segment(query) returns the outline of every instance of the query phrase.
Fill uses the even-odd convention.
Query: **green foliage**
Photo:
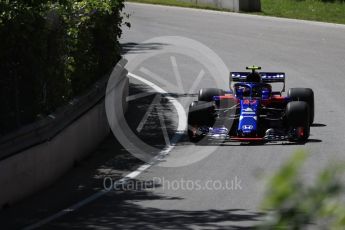
[[[343,166],[333,166],[325,168],[318,176],[313,184],[307,186],[301,177],[301,169],[307,155],[302,151],[298,152],[286,163],[282,167],[270,181],[266,197],[263,203],[263,208],[271,211],[270,218],[258,229],[304,229],[307,225],[318,222],[324,224],[327,229],[345,229],[345,206],[342,205],[340,196],[344,191],[341,181],[341,176],[343,172]]]
[[[38,117],[50,113],[73,97],[82,93],[98,79],[110,71],[120,57],[120,48],[118,40],[121,34],[123,0],[30,0],[0,0],[0,102],[2,106],[2,111],[0,115],[0,135],[33,121]]]

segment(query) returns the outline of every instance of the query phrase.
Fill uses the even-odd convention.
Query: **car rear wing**
[[[262,82],[267,83],[283,83],[283,87],[282,92],[286,91],[285,90],[285,80],[286,78],[285,73],[281,72],[260,72],[259,74],[261,75],[262,81]],[[233,82],[246,82],[246,79],[249,74],[251,74],[251,72],[231,72],[230,75],[230,84]]]

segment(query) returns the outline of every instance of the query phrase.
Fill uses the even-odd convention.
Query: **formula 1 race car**
[[[297,142],[306,142],[310,133],[310,126],[313,122],[314,118],[314,94],[312,89],[308,88],[292,88],[288,90],[287,96],[281,95],[285,90],[285,73],[271,72],[256,72],[262,67],[254,66],[245,67],[252,72],[234,72],[230,73],[230,90],[226,91],[214,88],[204,88],[199,91],[198,100],[191,103],[188,114],[188,136],[192,142],[197,142],[206,137],[213,139],[219,139],[232,141],[251,142],[286,141]],[[281,83],[283,88],[279,91],[273,91],[271,83]]]

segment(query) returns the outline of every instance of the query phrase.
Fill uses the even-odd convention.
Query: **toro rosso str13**
[[[196,142],[205,137],[225,140],[245,142],[290,141],[295,142],[304,142],[308,139],[310,132],[310,126],[313,122],[314,118],[314,94],[312,89],[308,88],[292,88],[288,90],[287,96],[281,95],[285,90],[285,74],[276,72],[256,72],[262,67],[252,66],[247,68],[251,72],[234,72],[230,73],[230,90],[226,91],[214,88],[204,88],[199,91],[198,100],[191,103],[188,114],[188,134],[191,141]],[[283,83],[283,88],[279,91],[273,91],[271,83]]]

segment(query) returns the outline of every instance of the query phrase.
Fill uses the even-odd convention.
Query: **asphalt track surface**
[[[213,50],[223,61],[231,71],[241,71],[245,66],[254,64],[262,66],[266,71],[284,71],[287,75],[287,88],[296,87],[309,87],[314,89],[316,106],[315,124],[311,129],[310,141],[303,145],[276,144],[260,146],[232,144],[195,146],[182,137],[162,162],[153,166],[135,178],[136,186],[130,189],[110,192],[96,200],[40,227],[46,229],[98,229],[210,229],[215,228],[240,229],[252,226],[262,218],[259,207],[265,190],[265,178],[273,174],[286,159],[299,149],[307,150],[310,154],[302,172],[306,183],[310,183],[318,172],[331,160],[344,159],[343,143],[345,126],[343,120],[345,112],[344,101],[345,75],[345,26],[340,25],[247,15],[171,7],[136,4],[126,4],[126,12],[131,14],[129,21],[132,25],[130,29],[124,28],[122,42],[127,52],[124,57],[136,54],[147,54],[170,44],[162,43],[142,43],[148,39],[163,36],[178,36],[196,40]],[[169,53],[147,59],[134,73],[154,83],[173,95],[187,108],[188,103],[195,99],[193,93],[181,95],[171,85],[182,85],[186,91],[192,87],[202,66],[189,58],[179,54],[173,55]],[[19,205],[21,212],[9,209],[2,213],[1,221],[5,227],[16,228],[31,224],[41,220],[24,213],[35,209],[35,202],[42,202],[37,196],[33,200]],[[68,192],[67,187],[49,193],[52,197],[41,198],[51,202],[47,209],[38,216],[42,219],[91,195],[96,191],[89,191],[82,195],[75,194],[73,199],[62,201]],[[167,125],[169,136],[173,137],[178,117],[171,105],[165,105],[165,119],[170,121]],[[157,146],[165,143],[158,128],[142,133],[142,140]],[[140,124],[145,111],[139,112],[132,111],[130,116],[134,116],[134,129]],[[149,88],[140,82],[131,80],[131,87],[137,90],[151,92]],[[197,88],[213,86],[206,70],[204,79],[200,81]],[[193,153],[207,149],[212,153],[200,159]],[[164,84],[151,76],[143,68],[150,71],[171,84]],[[180,156],[186,166],[176,167],[165,167],[173,165]],[[182,84],[175,80],[177,66],[182,80]],[[208,181],[218,181],[216,187],[205,187]],[[148,107],[153,96],[145,98]],[[155,126],[154,119],[148,121],[150,126]],[[219,77],[226,82],[226,74]],[[124,170],[130,172],[133,167],[128,167]],[[189,187],[183,181],[191,181]],[[93,175],[87,174],[85,180]],[[224,188],[225,182],[229,186]]]

